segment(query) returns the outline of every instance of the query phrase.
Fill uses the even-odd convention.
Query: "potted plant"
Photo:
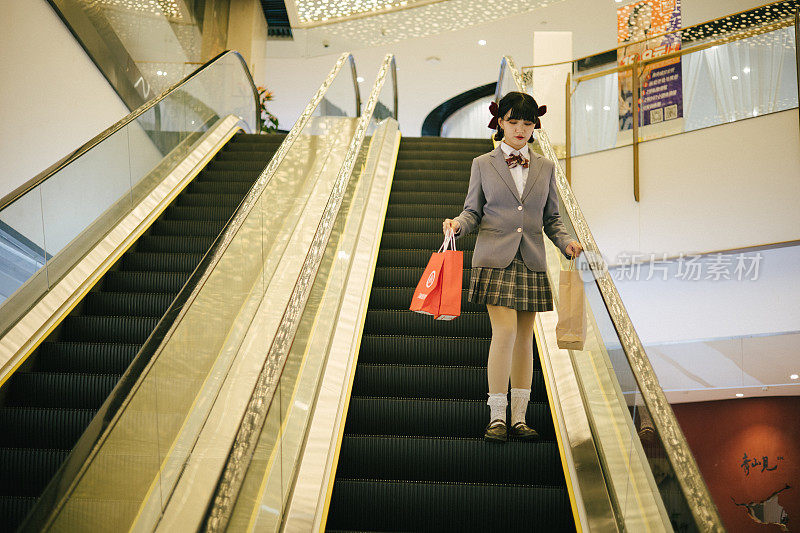
[[[262,121],[261,129],[260,133],[264,134],[269,133],[277,132],[279,123],[278,118],[268,111],[267,106],[267,102],[273,100],[274,94],[264,87],[258,86],[257,89],[259,96],[259,110]]]

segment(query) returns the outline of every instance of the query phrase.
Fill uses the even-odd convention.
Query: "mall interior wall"
[[[0,197],[5,195],[125,116],[130,112],[46,0],[11,0],[0,4],[0,49],[4,50],[0,66],[0,139],[0,164],[3,170],[0,174]]]
[[[581,57],[614,48],[617,44],[616,2],[595,0],[567,0],[551,3],[547,7],[458,30],[376,46],[349,38],[326,34],[324,27],[307,30],[295,29],[293,41],[268,41],[267,85],[276,95],[271,108],[283,125],[294,122],[340,52],[351,51],[355,57],[360,75],[365,78],[361,92],[367,91],[385,53],[395,53],[398,69],[400,131],[403,135],[418,136],[425,118],[436,106],[467,90],[496,81],[500,60],[504,54],[511,55],[519,66],[534,64],[534,32],[572,32],[572,51],[568,54],[559,51],[559,56]],[[759,0],[682,0],[683,26],[695,24],[762,5]],[[552,107],[563,106],[563,98],[555,102],[540,102]],[[480,39],[486,40],[485,47],[478,44]]]
[[[276,92],[270,109],[279,117],[281,126],[288,129],[294,122],[341,51],[352,50],[357,59],[365,94],[386,51],[397,54],[401,131],[406,135],[418,135],[425,116],[440,103],[461,92],[495,80],[501,54],[511,54],[521,66],[533,61],[533,31],[573,31],[573,56],[585,55],[613,47],[616,42],[615,4],[584,0],[569,0],[553,3],[546,8],[457,31],[375,47],[323,38],[325,33],[296,29],[294,41],[266,40],[263,15],[256,11],[257,0],[232,0],[230,14],[228,47],[240,48],[252,70],[256,83]],[[46,0],[11,0],[0,5],[1,24],[0,45],[11,53],[4,54],[0,78],[2,127],[0,195],[6,194],[126,115],[128,111]],[[683,0],[684,26],[762,4],[754,0]],[[487,39],[487,46],[478,46],[477,39]]]

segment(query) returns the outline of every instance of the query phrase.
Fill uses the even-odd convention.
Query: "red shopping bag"
[[[452,320],[460,315],[462,282],[463,252],[455,250],[455,239],[453,233],[449,231],[443,243],[438,252],[432,254],[427,266],[417,286],[409,310],[433,316],[436,320]]]

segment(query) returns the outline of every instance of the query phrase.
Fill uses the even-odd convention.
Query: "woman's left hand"
[[[583,249],[581,245],[576,241],[572,241],[567,245],[566,250],[566,254],[574,258],[578,257],[581,253]]]

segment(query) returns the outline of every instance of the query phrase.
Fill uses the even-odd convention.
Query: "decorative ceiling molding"
[[[488,0],[481,2],[470,0],[422,0],[412,5],[413,0],[408,0],[407,6],[378,14],[351,15],[347,20],[335,22],[326,21],[324,25],[316,24],[312,27],[306,26],[310,36],[314,35],[346,38],[351,43],[366,46],[386,45],[407,39],[425,37],[456,30],[517,15],[565,1],[566,0]],[[324,5],[322,0],[293,0],[299,6],[303,1]],[[361,0],[361,6],[371,1],[382,2],[386,0]],[[326,5],[335,4],[332,0]]]
[[[153,15],[162,15],[172,19],[182,19],[187,14],[182,11],[181,4],[176,0],[95,0],[94,4],[110,7],[126,9],[132,11],[136,11]]]
[[[444,2],[451,0],[353,0],[349,2],[337,2],[333,0],[294,0],[294,4],[297,11],[298,27],[308,28],[328,25],[348,20],[353,20],[383,14],[401,11],[426,5]]]

